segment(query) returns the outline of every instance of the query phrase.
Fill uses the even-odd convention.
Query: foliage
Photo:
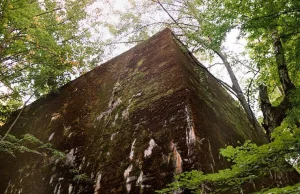
[[[169,185],[169,187],[158,192],[161,193],[171,193],[177,190],[189,189],[195,193],[218,193],[228,191],[236,193],[241,192],[247,185],[252,184],[271,174],[276,174],[280,176],[282,174],[293,171],[295,169],[286,161],[290,161],[296,169],[300,164],[297,159],[299,157],[300,147],[300,129],[296,127],[289,127],[285,123],[274,131],[273,135],[274,141],[270,142],[270,143],[259,146],[247,140],[242,146],[236,147],[228,146],[220,151],[221,155],[233,164],[230,168],[218,171],[217,173],[207,174],[197,171],[186,172],[175,176],[175,181]],[[289,186],[285,188],[278,189],[278,193],[280,191],[295,189],[299,189],[299,185],[294,187]],[[277,189],[273,189],[269,191],[274,191]]]
[[[63,160],[65,158],[65,154],[53,148],[52,144],[48,143],[45,144],[31,134],[26,134],[21,137],[23,138],[18,138],[10,134],[8,134],[5,140],[1,140],[0,143],[0,153],[5,154],[7,154],[15,158],[20,154],[26,153],[30,153],[41,156],[41,157],[45,155],[49,155],[55,159]]]
[[[0,128],[3,125],[7,117],[14,111],[19,107],[21,106],[21,101],[12,97],[8,99],[1,105],[0,112],[1,110],[0,117]]]
[[[77,182],[78,183],[90,183],[91,181],[90,177],[84,173],[82,174],[78,174],[74,176],[73,181]]]
[[[227,14],[235,18],[236,23],[239,23],[239,27],[246,38],[247,36],[249,53],[252,59],[261,73],[257,81],[266,84],[268,87],[271,100],[275,101],[278,96],[282,95],[279,78],[275,63],[272,34],[276,31],[281,39],[284,49],[284,53],[291,79],[295,85],[299,85],[300,81],[298,72],[299,72],[299,49],[300,44],[299,37],[299,29],[300,23],[299,19],[300,14],[299,9],[300,4],[299,1],[291,0],[279,0],[275,1],[266,1],[262,2],[258,1],[224,1],[221,6],[225,7]]]
[[[86,9],[87,5],[91,4],[94,0],[84,0],[80,1],[66,0],[62,1],[54,0],[46,0],[42,1],[34,0],[20,0],[16,1],[6,0],[0,2],[0,83],[1,90],[0,97],[0,118],[3,123],[9,113],[19,107],[23,97],[33,94],[37,97],[54,90],[71,79],[72,71],[85,65],[83,60],[98,50],[88,40],[89,35],[87,30],[88,26],[84,27],[80,22],[87,17]]]
[[[264,190],[260,192],[257,192],[257,194],[271,194],[269,193],[276,194],[283,194],[298,193],[300,190],[300,183],[294,185],[281,188],[273,188],[268,190]]]

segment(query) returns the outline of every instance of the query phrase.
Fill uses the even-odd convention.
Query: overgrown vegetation
[[[286,123],[276,129],[271,136],[275,139],[272,142],[259,146],[248,141],[241,146],[237,147],[228,146],[228,147],[220,150],[221,155],[234,164],[230,168],[218,171],[217,173],[207,174],[195,170],[190,172],[186,172],[175,176],[175,181],[167,188],[158,192],[161,193],[173,193],[173,191],[184,189],[188,189],[194,193],[221,193],[227,191],[235,193],[243,192],[246,187],[253,184],[260,184],[259,181],[263,180],[263,178],[271,175],[278,178],[277,182],[272,182],[275,180],[269,179],[270,186],[262,190],[261,193],[283,193],[293,190],[294,192],[300,190],[300,185],[289,186],[285,188],[274,189],[273,186],[280,186],[280,180],[284,185],[284,173],[293,172],[294,168],[299,169],[299,165],[298,161],[300,149],[300,129],[296,127],[289,127],[287,123]]]
[[[53,157],[53,159],[63,160],[66,157],[65,154],[53,148],[53,145],[49,143],[44,143],[32,135],[31,134],[27,134],[23,135],[20,139],[10,134],[8,134],[4,140],[1,137],[0,146],[0,153],[2,154],[6,154],[15,158],[20,154],[26,153],[30,153],[44,157],[46,156]]]
[[[91,59],[94,53],[100,52],[98,48],[89,41],[89,30],[90,26],[84,26],[80,24],[87,16],[86,7],[94,1],[92,0],[84,0],[78,1],[66,0],[62,1],[54,0],[46,0],[42,1],[34,0],[20,0],[16,1],[8,0],[2,0],[0,3],[0,83],[1,90],[0,95],[0,124],[4,122],[10,112],[16,110],[22,103],[24,97],[33,95],[37,98],[54,90],[70,80],[73,72],[82,68],[89,69],[93,63],[86,64],[86,60]]]

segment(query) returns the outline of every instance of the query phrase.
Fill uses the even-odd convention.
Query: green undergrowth
[[[172,193],[175,191],[189,190],[193,193],[221,193],[226,192],[243,193],[248,185],[253,185],[259,183],[262,178],[270,176],[270,174],[276,174],[278,181],[272,185],[278,185],[278,188],[266,188],[259,193],[289,193],[292,191],[297,194],[300,189],[300,183],[293,186],[287,186],[280,188],[280,184],[282,187],[286,183],[281,183],[280,177],[284,178],[289,173],[296,173],[295,169],[298,170],[300,165],[299,159],[300,145],[300,128],[283,123],[280,127],[276,128],[272,135],[273,141],[269,143],[259,146],[247,140],[242,146],[232,147],[234,146],[228,146],[220,150],[220,154],[233,164],[231,167],[226,169],[221,170],[216,173],[206,174],[200,171],[195,170],[176,175],[173,183],[169,184],[167,188],[156,192],[161,193]]]
[[[56,159],[63,159],[65,158],[65,154],[53,148],[53,145],[49,143],[44,143],[37,138],[30,134],[26,134],[21,137],[22,138],[17,138],[16,136],[9,134],[8,134],[5,139],[0,141],[0,153],[5,154],[6,154],[15,158],[20,154],[27,153],[43,156],[50,156]]]

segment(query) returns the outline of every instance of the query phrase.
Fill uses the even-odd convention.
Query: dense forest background
[[[220,0],[132,0],[124,2],[84,0],[79,1],[67,0],[1,0],[0,5],[0,114],[0,124],[3,125],[8,116],[14,111],[23,107],[31,101],[56,90],[60,86],[98,65],[122,48],[129,47],[142,41],[165,27],[169,27],[175,34],[200,61],[206,61],[208,69],[217,74],[215,67],[220,65],[228,74],[228,79],[218,78],[220,83],[238,100],[249,120],[257,130],[263,130],[270,142],[259,146],[248,142],[237,148],[230,146],[221,150],[221,154],[233,163],[230,169],[226,169],[213,174],[204,174],[198,171],[189,172],[176,176],[176,181],[161,192],[169,192],[187,188],[196,192],[208,192],[233,191],[240,192],[243,185],[250,183],[269,173],[278,173],[299,169],[300,133],[299,123],[300,105],[300,1],[294,0],[258,1]],[[272,185],[261,192],[287,193],[300,191],[300,184],[279,189],[280,185]],[[228,50],[228,40],[233,32],[238,32],[237,42],[243,42],[243,53],[238,50]],[[6,131],[1,141],[1,150],[5,151],[9,142],[5,138],[10,132]],[[243,82],[239,79],[241,72],[246,73],[247,81]],[[258,116],[257,104],[263,116]]]

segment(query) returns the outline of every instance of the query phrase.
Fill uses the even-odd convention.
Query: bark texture
[[[259,90],[261,104],[261,108],[264,117],[263,122],[263,126],[270,141],[271,141],[270,135],[273,130],[280,125],[283,120],[286,116],[287,111],[291,108],[291,104],[289,98],[291,91],[295,90],[295,86],[292,82],[289,76],[286,62],[284,54],[284,50],[279,36],[276,30],[272,35],[275,58],[276,58],[277,71],[279,76],[282,87],[283,92],[285,96],[281,103],[277,106],[272,106],[269,99],[267,90],[267,86],[263,85],[260,85]]]

